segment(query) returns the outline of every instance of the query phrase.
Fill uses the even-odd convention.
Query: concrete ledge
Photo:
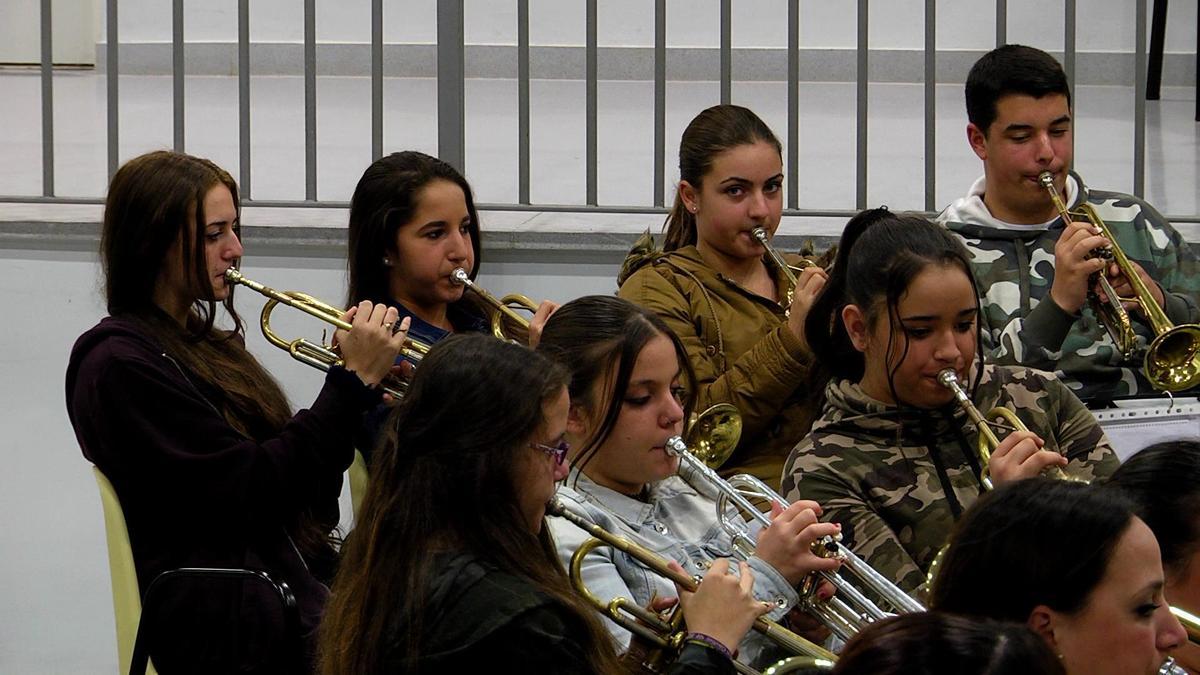
[[[1134,55],[1129,52],[1077,52],[1076,83],[1084,85],[1133,85]],[[598,47],[598,78],[605,80],[654,80],[654,50],[650,47]],[[801,81],[848,82],[856,79],[857,52],[853,49],[799,49]],[[529,71],[534,79],[585,79],[585,52],[583,46],[531,46]],[[733,80],[738,81],[783,81],[787,79],[787,50],[780,48],[733,48]],[[869,77],[871,82],[922,82],[924,78],[924,52],[920,50],[877,49],[869,51]],[[317,43],[315,52],[318,76],[370,76],[370,45],[366,43]],[[688,81],[714,81],[720,78],[720,49],[699,47],[676,47],[666,50],[667,80]],[[389,77],[436,77],[436,44],[384,44],[384,74]],[[467,45],[465,49],[465,73],[467,78],[517,78],[517,48],[513,45]],[[250,47],[250,68],[253,75],[302,75],[304,63],[302,43],[253,43]],[[188,75],[237,75],[237,42],[185,43],[185,67]],[[120,73],[130,75],[170,75],[172,71],[172,45],[168,43],[120,43]],[[937,52],[936,68],[938,82],[963,82],[971,65],[983,54],[984,50],[944,50]],[[1195,86],[1195,57],[1191,54],[1168,53],[1164,55],[1163,82],[1164,86]],[[96,69],[104,72],[106,44],[96,44]]]
[[[548,256],[557,262],[619,262],[640,234],[649,229],[659,240],[665,209],[578,211],[565,206],[539,210],[481,205],[480,216],[483,229],[483,246],[490,259],[528,260],[533,255]],[[320,206],[245,206],[242,211],[243,237],[250,255],[342,258],[345,254],[347,209],[340,204]],[[23,250],[56,250],[95,251],[98,247],[103,206],[97,203],[75,204],[51,203],[0,203],[0,248]],[[796,251],[809,241],[820,251],[836,242],[853,211],[785,213],[776,239],[784,251]],[[1200,222],[1177,220],[1172,222],[1188,242],[1200,244]]]

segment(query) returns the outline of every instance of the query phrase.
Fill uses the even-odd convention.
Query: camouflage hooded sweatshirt
[[[975,431],[964,411],[954,404],[938,409],[899,408],[868,397],[857,383],[839,379],[827,385],[825,409],[808,436],[793,450],[786,463],[782,486],[787,500],[812,499],[824,508],[823,520],[842,523],[844,536],[853,551],[875,569],[907,591],[920,596],[931,563],[948,538],[954,522],[981,494]],[[1097,421],[1081,402],[1054,375],[1025,367],[988,365],[972,399],[984,413],[999,405],[1012,409],[1028,428],[1046,441],[1043,448],[1060,452],[1068,458],[1067,474],[1090,481],[1109,476],[1119,463]]]
[[[722,476],[749,472],[774,487],[779,484],[783,463],[792,447],[808,430],[815,415],[800,385],[807,379],[811,356],[788,327],[785,306],[749,291],[707,266],[694,245],[666,253],[656,249],[648,232],[631,249],[618,278],[619,296],[657,313],[681,340],[696,375],[694,408],[697,412],[718,403],[733,403],[742,415],[743,431],[737,450],[720,469]],[[779,288],[789,285],[782,273],[768,263]]]
[[[1024,365],[1056,372],[1082,400],[1110,400],[1115,397],[1154,393],[1141,368],[1152,332],[1139,312],[1131,312],[1138,341],[1130,359],[1124,358],[1091,308],[1086,305],[1079,314],[1068,314],[1047,297],[1054,281],[1054,247],[1065,226],[1060,217],[1040,226],[1014,225],[993,218],[983,201],[984,179],[980,178],[965,196],[943,210],[937,220],[959,235],[969,249],[982,303],[981,325],[987,360],[999,363]],[[1200,264],[1178,232],[1153,207],[1132,195],[1088,189],[1074,172],[1068,178],[1067,199],[1072,209],[1087,200],[1109,227],[1123,251],[1159,283],[1164,292],[1166,315],[1175,324],[1200,321]]]

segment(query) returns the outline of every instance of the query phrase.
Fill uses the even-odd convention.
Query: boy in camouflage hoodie
[[[810,434],[790,453],[781,482],[786,499],[814,499],[825,509],[822,519],[841,523],[848,545],[872,567],[907,591],[919,594],[934,558],[945,542],[956,519],[985,490],[984,475],[996,485],[1034,476],[1051,467],[1062,467],[1070,476],[1090,480],[1108,476],[1118,462],[1100,426],[1081,402],[1053,374],[1019,366],[982,365],[976,320],[979,301],[970,271],[969,255],[955,236],[921,217],[891,214],[882,209],[857,215],[846,227],[830,280],[807,317],[806,334],[816,361],[825,370],[813,384],[826,394],[823,409]],[[978,432],[937,376],[952,368],[981,412],[1002,405],[1015,413],[1029,431],[995,430],[1001,440],[984,467],[976,450]]]
[[[937,219],[961,237],[972,254],[974,273],[984,302],[980,322],[987,360],[1056,371],[1081,399],[1107,401],[1115,397],[1154,393],[1141,370],[1147,346],[1154,336],[1139,310],[1130,311],[1137,342],[1127,358],[1117,346],[1086,300],[1093,275],[1106,266],[1090,252],[1108,243],[1085,219],[1065,226],[1037,175],[1048,170],[1070,209],[1089,202],[1107,225],[1170,320],[1176,324],[1200,321],[1197,297],[1200,286],[1200,267],[1183,239],[1153,207],[1132,195],[1089,189],[1071,168],[1072,126],[1070,91],[1060,64],[1043,51],[1019,45],[1005,45],[983,56],[972,69],[966,85],[969,142],[984,164],[984,174],[963,197],[945,209]],[[1129,283],[1112,264],[1107,273],[1119,296],[1134,295]]]

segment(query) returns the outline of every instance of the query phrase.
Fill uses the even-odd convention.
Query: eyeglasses
[[[553,446],[534,442],[530,443],[530,447],[540,450],[549,456],[553,457],[557,465],[562,465],[569,450],[570,446],[568,442],[564,440]]]

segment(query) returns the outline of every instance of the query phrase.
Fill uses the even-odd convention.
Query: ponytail
[[[682,197],[677,190],[673,206],[664,223],[665,238],[663,244],[663,251],[670,251],[696,244],[697,240],[697,234],[695,214],[690,211],[683,202]]]
[[[967,251],[952,233],[919,215],[893,213],[882,207],[861,212],[847,223],[838,247],[838,253],[828,281],[806,317],[805,336],[817,365],[812,371],[809,383],[810,394],[819,402],[829,381],[837,379],[861,380],[865,370],[865,356],[852,344],[841,315],[846,306],[852,304],[862,309],[870,326],[880,319],[883,311],[890,317],[914,278],[930,264],[955,265],[965,273],[975,291],[977,307],[979,301]],[[977,347],[977,356],[982,360],[982,349]]]

